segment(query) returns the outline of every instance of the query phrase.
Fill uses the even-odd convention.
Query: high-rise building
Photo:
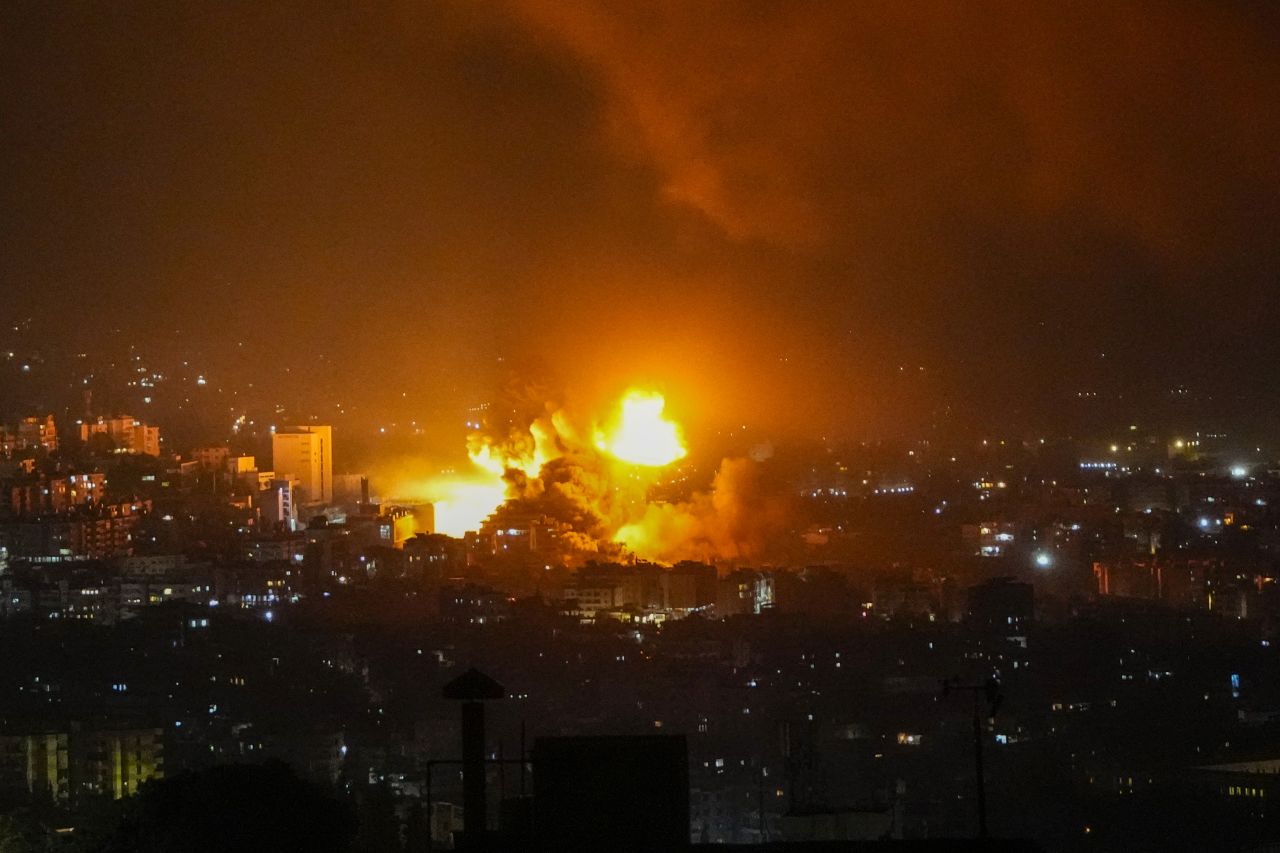
[[[44,731],[0,735],[0,778],[9,790],[24,790],[63,803],[105,797],[120,799],[135,794],[143,781],[164,778],[163,729],[88,729],[75,721],[68,726],[56,726]],[[128,683],[112,683],[115,692],[127,692]]]
[[[294,482],[291,478],[279,478],[270,480],[259,495],[260,507],[263,520],[267,526],[291,531],[295,529],[297,520],[295,503]]]
[[[299,484],[299,503],[330,503],[333,499],[332,426],[312,426],[279,428],[273,435],[273,470],[278,478],[291,478]]]

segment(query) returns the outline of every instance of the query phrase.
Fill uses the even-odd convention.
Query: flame
[[[596,431],[596,445],[600,450],[621,461],[636,465],[651,467],[662,467],[681,459],[687,454],[678,424],[664,417],[665,400],[662,394],[633,390],[625,395],[620,404],[620,412],[610,432]]]
[[[672,464],[688,455],[680,426],[664,416],[665,398],[651,391],[630,389],[605,420],[575,421],[568,410],[549,403],[501,435],[476,430],[468,435],[469,467],[412,483],[412,495],[435,504],[435,531],[456,537],[480,530],[487,521],[505,532],[515,525],[537,525],[542,549],[538,558],[569,563],[577,559],[626,556],[667,563],[683,560],[754,560],[788,538],[795,525],[791,503],[768,478],[755,457],[725,458],[717,469],[709,490],[683,490],[689,472]],[[594,424],[590,433],[576,429],[582,424]],[[662,497],[682,490],[686,493],[681,498]]]
[[[476,531],[507,497],[506,473],[514,469],[530,477],[536,477],[546,462],[558,455],[555,445],[562,425],[560,418],[554,416],[550,425],[537,421],[529,425],[527,432],[514,434],[503,442],[477,432],[468,436],[468,457],[474,469],[468,475],[434,479],[424,488],[433,500],[436,531],[454,537],[462,537],[469,531]]]
[[[549,410],[522,429],[514,429],[504,439],[474,431],[468,437],[468,456],[472,467],[471,471],[439,477],[420,485],[415,491],[434,502],[435,531],[457,537],[479,529],[485,520],[512,495],[509,478],[516,471],[531,479],[539,477],[548,462],[574,452],[598,453],[632,467],[627,475],[617,472],[614,491],[626,484],[627,492],[636,498],[628,503],[644,505],[639,492],[652,477],[639,472],[640,467],[655,471],[687,455],[679,426],[664,416],[665,400],[661,394],[632,388],[619,402],[612,419],[594,433],[595,447],[585,441],[564,409]],[[628,545],[635,534],[617,540]],[[620,518],[614,522],[620,526],[628,520]]]
[[[505,498],[505,485],[500,476],[492,480],[481,481],[447,480],[433,483],[430,490],[438,496],[433,503],[435,527],[436,532],[461,538],[469,531],[478,530],[483,522]]]
[[[526,431],[515,431],[502,441],[478,432],[468,438],[468,455],[472,463],[484,471],[500,479],[510,470],[519,470],[529,477],[536,477],[547,462],[561,455],[561,444],[574,440],[574,434],[563,413],[558,411],[547,418],[540,418],[529,424]]]

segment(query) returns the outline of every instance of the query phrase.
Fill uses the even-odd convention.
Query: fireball
[[[664,416],[665,400],[661,394],[632,390],[623,398],[617,418],[609,431],[596,431],[596,445],[601,451],[623,462],[646,467],[662,467],[681,459],[687,454],[678,425]]]
[[[572,452],[598,453],[627,467],[628,474],[614,469],[613,478],[625,477],[626,488],[632,492],[657,475],[656,469],[671,464],[687,455],[679,425],[664,416],[665,400],[661,394],[633,389],[620,400],[612,419],[594,433],[594,448],[584,440],[562,408],[532,421],[527,427],[512,431],[504,440],[475,432],[468,437],[468,455],[472,468],[464,474],[447,476],[422,485],[420,489],[434,503],[436,531],[458,537],[475,530],[512,495],[508,477],[516,471],[531,479],[539,477],[546,463]],[[625,481],[615,478],[613,494]],[[643,505],[642,499],[628,502]],[[620,526],[627,519],[616,519]]]
[[[483,522],[505,498],[505,484],[499,476],[494,480],[469,481],[455,480],[434,483],[429,490],[434,498],[435,531],[454,537],[462,537],[469,531],[478,530]]]

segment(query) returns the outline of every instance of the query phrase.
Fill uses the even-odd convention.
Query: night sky
[[[801,431],[887,429],[954,404],[998,418],[1010,409],[1047,421],[1078,389],[1123,389],[1135,399],[1184,384],[1270,412],[1280,384],[1280,150],[1280,7],[1269,3],[542,2],[500,3],[5,3],[0,15],[0,309],[82,341],[106,323],[142,338],[163,327],[210,351],[241,344],[254,361],[327,359],[317,393],[464,403],[483,396],[491,374],[530,375],[588,399],[636,382],[660,386],[691,420],[738,420]]]

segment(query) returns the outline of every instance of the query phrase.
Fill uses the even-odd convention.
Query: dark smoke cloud
[[[658,166],[665,198],[703,213],[732,237],[806,247],[904,227],[928,227],[948,213],[990,211],[1042,217],[1073,208],[1098,218],[1099,224],[1173,262],[1214,251],[1249,208],[1239,191],[1252,185],[1274,194],[1280,175],[1273,144],[1280,114],[1272,100],[1280,74],[1274,26],[1260,26],[1240,5],[1124,2],[1052,8],[1025,4],[747,3],[689,4],[670,0],[650,4],[516,2],[521,17],[584,58],[606,83],[610,97],[607,130],[617,147]]]
[[[573,450],[567,455],[547,462],[538,475],[532,477],[517,469],[509,469],[506,474],[509,496],[507,502],[494,514],[500,528],[508,519],[514,522],[535,519],[548,523],[558,536],[564,552],[618,554],[622,550],[612,543],[614,503],[615,494],[602,457],[589,451]]]
[[[1051,386],[1058,394],[1116,379],[1134,397],[1139,386],[1190,379],[1221,386],[1225,365],[1253,362],[1276,315],[1272,299],[1279,274],[1280,159],[1273,155],[1280,124],[1280,29],[1275,5],[1129,2],[1056,6],[1019,3],[670,3],[514,3],[518,15],[542,37],[573,52],[600,78],[608,94],[602,132],[617,152],[655,168],[663,201],[704,218],[760,266],[759,244],[788,259],[767,273],[818,339],[817,349],[859,369],[835,374],[854,383],[883,364],[948,369],[954,400],[1045,405],[1034,395]],[[804,366],[827,374],[831,360]]]
[[[184,328],[183,341],[214,351],[242,341],[246,365],[228,384],[278,387],[391,419],[459,428],[459,413],[515,365],[544,364],[587,397],[636,382],[661,382],[690,420],[812,435],[912,430],[951,406],[1008,424],[1019,414],[1055,424],[1075,390],[1110,382],[1134,396],[1182,383],[1274,401],[1279,358],[1274,293],[1280,274],[1280,161],[1273,153],[1280,126],[1277,6],[1254,2],[977,3],[511,2],[504,3],[274,4],[228,2],[206,7],[9,3],[0,10],[0,101],[7,156],[0,161],[0,283],[11,308],[62,325],[120,324],[144,340],[157,328]],[[305,390],[290,384],[323,354]]]

